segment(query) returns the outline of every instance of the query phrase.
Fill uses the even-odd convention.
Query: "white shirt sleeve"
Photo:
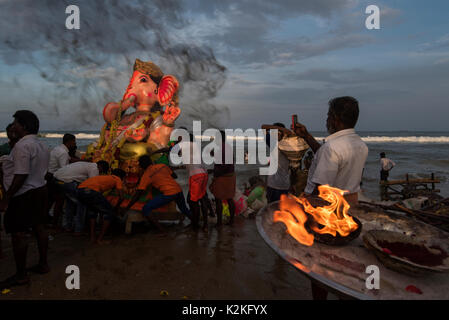
[[[61,150],[59,154],[56,156],[58,157],[57,160],[59,167],[60,168],[61,168],[69,164],[70,157],[68,153],[62,150]]]
[[[323,185],[327,184],[333,186],[338,172],[339,164],[339,159],[337,154],[330,148],[323,145],[320,149],[317,154],[317,164],[310,182],[312,182],[319,185]]]
[[[19,148],[15,149],[13,154],[14,166],[14,174],[30,174],[30,169],[31,159],[32,155],[29,146],[25,144],[26,145],[20,145]]]

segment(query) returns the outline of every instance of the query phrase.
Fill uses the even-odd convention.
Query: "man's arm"
[[[126,207],[120,210],[121,214],[123,214],[131,208],[139,199],[144,194],[145,190],[137,190],[134,194],[130,201]],[[119,206],[121,203],[121,201],[119,201],[119,204],[115,207],[119,208]]]
[[[395,164],[396,165],[394,161],[390,160],[392,168],[391,166],[390,171],[394,166],[395,168]]]
[[[122,189],[118,190],[117,190],[119,194],[119,199],[114,209],[117,210],[119,209],[121,204],[124,200],[125,199],[124,197],[124,193]]]
[[[290,130],[286,128],[277,126],[264,124],[264,125],[261,126],[261,128],[267,130],[276,129],[280,131],[285,135],[290,136],[295,134]]]
[[[152,178],[147,175],[147,171],[145,171],[145,172],[141,178],[138,186],[136,191],[128,204],[125,208],[120,211],[122,214],[129,210],[139,199],[142,195],[143,196],[146,190],[151,184],[151,179]]]
[[[15,174],[12,183],[10,187],[6,193],[4,199],[2,199],[0,206],[0,211],[2,211],[6,210],[9,201],[14,195],[23,185],[28,176],[28,174]]]
[[[321,144],[310,134],[305,126],[299,123],[295,123],[295,127],[293,128],[292,128],[295,134],[300,137],[304,139],[310,147],[315,154],[321,146]]]
[[[60,168],[64,167],[70,163],[70,156],[68,152],[64,152],[58,155],[58,162],[59,168]]]
[[[29,174],[31,169],[30,166],[30,160],[31,156],[30,151],[26,148],[20,148],[15,151],[13,156],[14,160],[14,177],[12,183],[10,187],[6,193],[6,197],[1,206],[1,209],[5,209],[9,201],[19,190],[23,185]]]

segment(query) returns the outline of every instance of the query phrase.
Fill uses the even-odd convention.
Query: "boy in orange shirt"
[[[119,192],[120,198],[116,208],[118,208],[124,198],[122,188],[123,190],[122,179],[127,175],[122,169],[113,169],[111,175],[102,175],[93,177],[86,180],[78,186],[77,199],[89,209],[89,213],[91,236],[91,242],[96,242],[99,244],[103,244],[103,238],[111,222],[115,215],[114,209],[107,199],[103,195],[103,193],[116,188]],[[104,221],[101,232],[96,240],[95,236],[95,225],[97,214],[98,212],[102,213]]]
[[[124,212],[128,211],[150,186],[159,190],[161,194],[156,196],[145,204],[142,210],[143,215],[148,218],[151,222],[157,226],[160,231],[164,232],[164,230],[155,219],[152,218],[151,214],[152,210],[156,209],[173,201],[175,201],[180,211],[184,214],[191,220],[191,215],[190,211],[187,207],[183,193],[181,188],[172,176],[173,172],[166,164],[152,164],[151,158],[147,155],[144,155],[139,158],[139,166],[145,171],[141,178],[136,192],[126,208],[122,210]]]

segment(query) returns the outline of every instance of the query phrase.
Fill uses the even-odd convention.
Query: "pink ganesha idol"
[[[167,146],[170,135],[174,127],[174,123],[180,114],[177,91],[179,87],[177,79],[171,75],[164,75],[161,69],[152,62],[146,62],[136,59],[133,69],[133,73],[130,82],[121,102],[110,102],[104,107],[103,116],[106,123],[102,129],[100,139],[92,151],[94,161],[105,160],[115,167],[119,166],[127,168],[135,167],[135,162],[142,155]],[[124,113],[131,107],[135,108],[135,112],[128,114]]]

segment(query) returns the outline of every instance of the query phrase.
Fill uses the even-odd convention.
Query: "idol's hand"
[[[169,106],[167,106],[165,111],[163,115],[163,122],[170,125],[174,124],[175,121],[179,116],[181,112],[180,108],[175,106],[174,102],[172,101]]]

